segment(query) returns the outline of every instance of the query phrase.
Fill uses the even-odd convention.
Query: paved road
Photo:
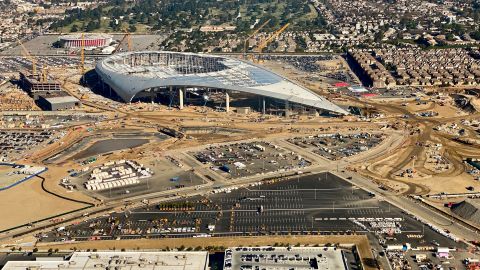
[[[336,173],[343,178],[352,177],[349,181],[360,187],[375,193],[383,198],[388,202],[434,225],[439,228],[448,229],[452,234],[461,239],[468,241],[476,240],[480,239],[480,235],[478,231],[474,231],[466,227],[459,223],[454,222],[447,216],[424,206],[416,201],[404,196],[399,196],[393,195],[389,192],[381,189],[374,183],[367,179],[357,174],[347,171],[344,173]]]
[[[319,164],[314,165],[308,168],[308,171],[315,172],[331,171],[337,163],[339,171],[336,174],[344,178],[351,178],[350,182],[368,191],[374,192],[390,203],[426,221],[439,227],[450,230],[452,234],[462,239],[469,240],[479,239],[480,235],[476,232],[457,223],[452,223],[450,219],[442,214],[421,205],[407,197],[394,195],[387,191],[381,190],[376,184],[361,176],[348,171],[342,172],[350,163],[345,161],[340,162],[326,162],[324,158],[318,157]],[[142,200],[149,199],[151,203],[156,203],[176,199],[180,197],[189,197],[208,194],[213,190],[213,183],[211,182],[200,187],[190,187],[178,192],[180,196],[171,197],[172,191],[167,191],[130,198],[128,201],[136,203],[128,207],[133,208],[140,205]],[[255,182],[268,177],[281,176],[285,176],[285,173],[278,173],[274,174],[258,175],[256,176],[234,180],[228,183],[224,183],[226,187]],[[388,153],[392,146],[402,142],[394,137],[372,150],[367,154],[372,157]],[[96,208],[95,210],[107,210],[111,211],[112,207],[119,208],[125,204],[123,202],[111,202]],[[81,219],[83,214],[87,211],[82,211],[65,216],[65,218],[74,218]],[[15,233],[26,233],[33,230],[29,228],[15,230]],[[299,148],[293,145],[289,145],[289,148],[294,149]],[[8,235],[0,239],[1,240],[8,238]],[[41,225],[48,225],[47,221]],[[56,224],[51,224],[52,227]]]

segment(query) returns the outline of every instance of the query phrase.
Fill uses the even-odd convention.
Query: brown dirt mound
[[[469,220],[475,223],[480,224],[480,200],[476,199],[467,199],[453,206],[452,207],[452,211],[459,216],[467,220]]]

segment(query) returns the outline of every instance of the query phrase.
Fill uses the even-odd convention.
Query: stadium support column
[[[289,101],[287,100],[285,100],[285,117],[288,117],[286,118],[290,117],[290,108]]]
[[[226,92],[225,95],[226,108],[226,112],[229,112],[230,110],[230,98],[228,92]]]
[[[169,108],[171,107],[173,98],[173,88],[171,85],[169,88],[169,94],[168,92],[169,96]]]
[[[184,100],[187,104],[188,102],[187,95],[187,91],[186,87],[183,87],[183,89],[182,87]]]
[[[184,95],[182,87],[181,89],[180,87],[178,91],[179,95],[179,108],[180,110],[184,108]]]
[[[262,97],[262,114],[265,115],[266,113],[266,104],[265,97]]]

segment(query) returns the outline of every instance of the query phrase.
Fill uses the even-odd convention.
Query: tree
[[[132,33],[137,31],[137,27],[135,25],[131,24],[132,25],[129,25],[128,31]]]
[[[90,21],[87,25],[85,31],[88,32],[94,31],[96,28],[96,23],[94,21]]]
[[[70,31],[73,32],[78,32],[78,27],[75,23],[74,26],[73,24]]]

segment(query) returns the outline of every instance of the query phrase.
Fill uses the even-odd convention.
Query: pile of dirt
[[[457,204],[452,206],[452,211],[456,214],[464,219],[466,219],[478,224],[480,224],[480,200],[476,199],[467,199]]]

